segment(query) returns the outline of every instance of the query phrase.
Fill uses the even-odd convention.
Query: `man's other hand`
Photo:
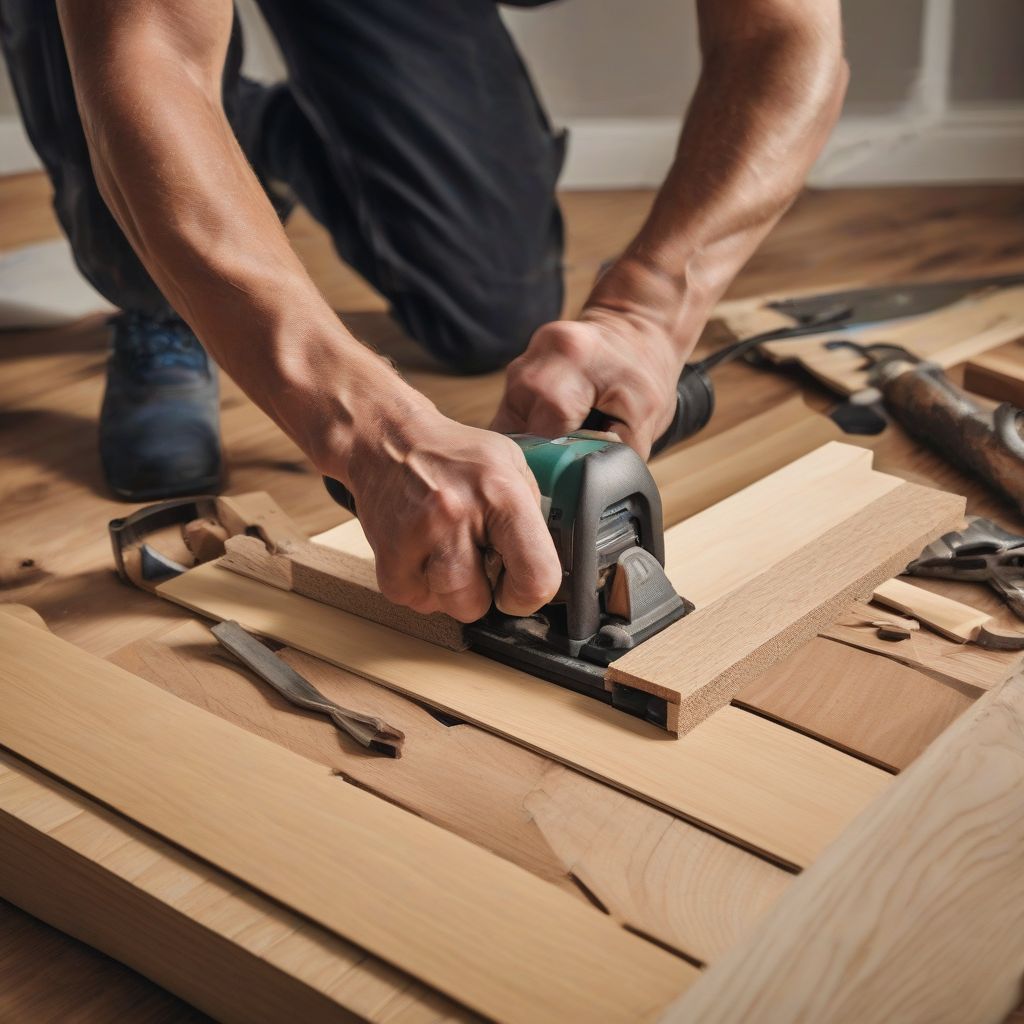
[[[654,442],[670,424],[677,402],[676,386],[682,369],[681,359],[667,334],[657,323],[638,316],[591,308],[584,311],[579,321],[559,321],[546,324],[536,331],[526,351],[509,366],[504,396],[492,426],[503,433],[530,433],[553,438],[580,428],[592,409],[600,410],[612,422],[609,429],[646,459]]]
[[[469,623],[487,613],[493,599],[501,611],[511,615],[529,615],[553,598],[562,580],[560,563],[541,510],[537,485],[518,444],[498,434],[458,424],[432,409],[419,411],[414,418],[397,429],[385,427],[369,444],[355,446],[349,466],[352,489],[364,530],[375,554],[378,583],[384,597],[422,613],[440,611]],[[493,551],[499,555],[504,568],[493,589],[485,569],[485,554]]]

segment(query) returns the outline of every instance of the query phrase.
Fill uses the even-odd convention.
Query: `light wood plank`
[[[11,755],[0,752],[0,772],[14,783],[0,791],[0,894],[37,917],[130,966],[223,1022],[243,1024],[274,1024],[289,1016],[311,1022],[370,1020],[377,1024],[433,1024],[441,1020],[469,1020],[472,1015],[348,943],[302,918]],[[175,873],[175,886],[159,886],[151,868],[165,864]],[[63,823],[51,828],[54,806],[63,808]]]
[[[0,722],[0,743],[39,765],[320,923],[496,1020],[563,1021],[578,1013],[589,1020],[645,1020],[694,979],[692,966],[626,933],[604,917],[516,867],[374,797],[338,783],[312,763],[202,711],[11,616],[0,616],[0,646],[17,653],[0,664],[5,713]]]
[[[476,654],[447,651],[293,594],[267,587],[209,563],[160,586],[161,594],[211,618],[233,618],[246,628],[348,669],[557,759],[664,808],[701,823],[784,862],[801,866],[808,863],[887,782],[886,773],[738,709],[724,708],[686,736],[673,740],[666,732],[592,700]]]
[[[874,602],[907,614],[944,636],[960,643],[979,641],[984,630],[993,621],[990,613],[920,587],[901,579],[891,579],[876,588],[873,595]]]
[[[974,701],[980,690],[951,686],[890,660],[829,639],[816,638],[742,689],[734,700],[738,706],[750,708],[896,772],[904,769]]]
[[[155,641],[135,642],[112,657],[116,664],[197,705],[327,767],[352,782],[514,862],[583,899],[593,899],[630,928],[700,961],[709,962],[735,942],[779,895],[793,875],[736,846],[527,749],[468,724],[446,727],[422,706],[376,684],[317,659],[288,650],[280,654],[329,698],[353,704],[398,726],[408,737],[400,761],[372,758],[340,739],[328,721],[296,710],[242,668],[224,661],[206,626],[191,621]]]
[[[928,542],[956,525],[965,511],[963,498],[903,483],[828,532],[808,540],[807,544],[782,562],[662,631],[612,664],[605,679],[630,685],[668,698],[675,732],[685,733],[733,698],[741,687],[819,632],[852,601],[863,597],[881,582],[902,569]],[[798,525],[803,519],[799,503],[787,510],[788,519]]]
[[[709,438],[699,437],[688,443],[657,456],[649,464],[661,496],[665,528],[669,528],[724,499],[825,444],[843,437],[842,431],[832,420],[808,407],[801,397],[795,397],[768,411],[744,420],[735,426]]]
[[[923,629],[913,632],[909,639],[896,643],[880,639],[870,621],[878,618],[880,609],[858,602],[823,631],[822,635],[885,657],[925,672],[947,683],[965,687],[967,692],[990,689],[1004,680],[1022,656],[1020,652],[993,651],[953,641]]]
[[[1021,673],[981,698],[909,768],[791,888],[750,938],[713,967],[662,1018],[663,1024],[729,1024],[770,1019],[774,1024],[819,1021],[841,1024],[902,1020],[953,1024],[999,1022],[1019,1003],[1024,958],[1024,684]]]
[[[1024,408],[1024,345],[1018,344],[978,356],[966,363],[964,370],[964,387],[968,390],[998,402],[1009,402],[1019,408]]]

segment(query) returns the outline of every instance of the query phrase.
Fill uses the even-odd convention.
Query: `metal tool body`
[[[323,714],[330,718],[336,727],[368,750],[395,758],[400,757],[405,734],[386,723],[381,718],[344,708],[325,696],[304,677],[233,620],[225,620],[210,628],[218,642],[286,699],[298,707]]]
[[[510,617],[493,608],[486,617],[466,628],[465,635],[472,649],[598,699],[649,720],[664,723],[664,701],[624,686],[605,688],[605,668],[615,659],[693,610],[693,605],[679,596],[664,573],[664,542],[660,495],[646,465],[631,448],[584,431],[553,440],[527,435],[512,436],[523,450],[540,490],[543,511],[562,566],[563,582],[554,599],[531,618]]]
[[[963,531],[947,533],[924,549],[921,555],[906,568],[907,575],[987,583],[1003,598],[1018,617],[1024,619],[1024,536],[1011,534],[990,520],[979,517],[969,517],[967,528]]]

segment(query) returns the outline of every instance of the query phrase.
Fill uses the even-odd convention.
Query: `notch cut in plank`
[[[515,863],[584,901],[580,885],[620,923],[697,961],[710,962],[732,945],[780,894],[793,876],[748,851],[541,755],[470,724],[447,728],[419,703],[319,659],[287,649],[278,654],[329,698],[351,703],[398,726],[408,737],[402,760],[385,763],[339,741],[331,725],[317,717],[296,712],[274,692],[222,658],[207,628],[190,620],[156,640],[137,641],[113,656],[114,663],[190,702],[329,768],[341,777]]]
[[[902,771],[973,702],[980,690],[952,687],[904,665],[832,640],[817,637],[742,689],[734,702],[828,742],[892,771]]]
[[[644,1021],[693,980],[695,968],[622,930],[605,916],[491,854],[360,790],[342,785],[309,761],[233,726],[11,616],[0,616],[0,647],[14,653],[0,663],[4,713],[0,723],[0,744],[308,917],[483,1014],[502,1021],[563,1021],[577,1015],[594,1020]]]
[[[878,616],[878,610],[866,604],[856,603],[842,616],[823,631],[822,636],[877,654],[926,673],[950,685],[958,686],[970,695],[977,696],[976,692],[990,689],[1005,680],[1021,657],[1019,652],[991,651],[972,645],[966,646],[925,630],[915,631],[908,640],[894,643],[880,639],[875,628],[867,624]]]
[[[934,1022],[1001,1022],[1018,1003],[1024,963],[1024,691],[1024,676],[1019,672],[995,690],[984,695],[927,750],[793,885],[747,941],[735,947],[661,1017],[663,1024],[733,1024],[756,1019],[781,1024],[820,1020],[840,1024],[906,1019]]]
[[[993,290],[969,297],[945,308],[919,317],[840,333],[861,344],[883,343],[901,345],[915,355],[948,368],[1024,335],[1024,287],[1017,286]],[[767,342],[759,348],[771,360],[780,364],[796,362],[826,385],[841,394],[851,394],[867,386],[867,375],[863,359],[857,352],[846,349],[827,349],[824,344],[838,336],[835,330],[790,341]]]
[[[1019,344],[1010,348],[982,354],[969,361],[964,367],[964,387],[970,391],[998,402],[1009,402],[1019,408],[1024,408],[1024,345]]]
[[[964,513],[964,499],[904,482],[757,577],[670,626],[612,663],[606,675],[607,682],[625,684],[665,698],[670,717],[669,728],[684,734],[735,697],[741,688],[823,629],[850,604],[899,571],[932,539],[957,525]]]
[[[440,1021],[476,1021],[475,1016],[342,939],[318,927],[198,859],[7,753],[0,754],[0,896],[53,926],[110,955],[225,1024],[276,1024],[285,1018],[320,1024],[360,1020],[380,1024],[436,1024]]]
[[[724,708],[686,736],[674,740],[664,731],[593,700],[472,652],[457,653],[407,637],[377,624],[226,571],[213,563],[196,568],[158,587],[160,595],[214,619],[233,618],[246,628],[366,677],[548,755],[791,866],[806,866],[888,782],[888,774],[803,736],[738,709]]]

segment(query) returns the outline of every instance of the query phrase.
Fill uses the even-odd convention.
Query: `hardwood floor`
[[[114,575],[105,523],[131,508],[105,494],[96,452],[95,419],[101,399],[106,330],[100,316],[60,329],[0,334],[0,600],[25,602],[39,611],[56,634],[104,657],[134,640],[158,634],[186,618],[182,610],[120,584]],[[730,295],[917,278],[955,277],[1024,270],[1024,185],[840,190],[804,194],[735,282]],[[337,260],[323,231],[301,210],[287,228],[295,246],[330,301],[359,336],[397,358],[411,382],[429,394],[444,411],[468,422],[486,425],[501,391],[500,373],[470,380],[444,375],[390,324],[383,302]],[[267,489],[310,534],[327,529],[340,518],[305,458],[231,382],[223,378],[223,435],[230,466],[229,490]],[[566,194],[568,313],[578,308],[601,263],[621,250],[644,217],[652,194],[636,192]],[[45,971],[30,979],[31,965],[69,956],[71,940],[0,904],[0,937],[5,949],[35,949],[34,956],[0,955],[0,988],[18,992],[17,1020],[57,1020]],[[718,376],[719,409],[704,439],[801,391],[819,407],[831,401],[823,391],[794,374],[732,364]],[[877,468],[970,495],[970,511],[995,513],[1009,528],[1024,528],[1024,520],[893,428],[874,441]],[[58,228],[49,206],[49,186],[40,175],[0,179],[0,251],[58,236]],[[85,951],[95,986],[125,995],[115,1014],[128,1022],[194,1018],[149,983],[98,954]],[[961,598],[997,611],[997,601],[978,588]],[[111,1019],[101,1011],[77,1019]]]

